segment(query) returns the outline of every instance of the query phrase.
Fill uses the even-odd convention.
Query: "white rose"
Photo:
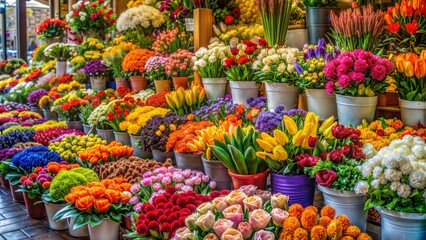
[[[409,185],[405,184],[402,183],[399,187],[397,191],[397,193],[399,197],[406,198],[410,196],[411,192],[411,187]]]
[[[216,62],[217,59],[216,56],[212,55],[208,58],[209,62],[213,63]]]
[[[372,180],[370,184],[372,184],[370,185],[376,189],[378,189],[380,187],[380,183],[378,179],[373,179],[375,180]]]
[[[410,135],[405,135],[402,139],[403,142],[409,146],[410,146],[412,145],[414,141],[414,137]]]
[[[277,53],[276,52],[274,48],[272,48],[268,50],[268,55],[272,55]]]
[[[295,70],[295,68],[293,64],[288,64],[287,66],[287,70],[289,73],[293,73]]]
[[[392,191],[396,192],[401,184],[401,182],[397,181],[393,181],[395,182],[391,182],[390,187],[391,191]]]
[[[286,67],[284,63],[280,63],[277,68],[277,71],[281,73],[284,73],[286,69]]]
[[[412,172],[413,168],[411,164],[411,160],[407,157],[404,156],[404,157],[400,159],[399,164],[399,170],[404,174],[410,174]]]
[[[80,19],[81,21],[85,21],[86,18],[83,16],[81,16]]]
[[[226,56],[224,52],[220,52],[219,55],[220,60],[221,59],[225,59],[226,57]]]
[[[410,155],[411,154],[411,150],[409,146],[405,144],[401,145],[398,148],[394,150],[394,154],[406,155]]]
[[[75,21],[75,19],[73,18],[69,20],[71,21],[69,22],[74,23]]]
[[[398,161],[398,159],[402,156],[398,155],[393,155],[388,157],[387,157],[383,159],[382,164],[384,166],[388,168],[393,169],[397,168],[399,164]]]
[[[373,177],[377,179],[382,175],[383,171],[382,167],[378,166],[374,167],[372,175],[373,175]]]

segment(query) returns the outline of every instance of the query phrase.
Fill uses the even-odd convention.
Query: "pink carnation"
[[[339,77],[343,75],[346,75],[349,68],[342,64],[340,64],[337,68],[337,76]]]
[[[386,77],[386,68],[384,66],[380,65],[377,65],[373,67],[370,74],[372,79],[375,80],[381,81],[382,80]]]
[[[342,57],[340,61],[341,65],[345,66],[347,70],[348,69],[351,68],[354,64],[354,63],[351,57],[347,56],[346,57]]]
[[[364,73],[367,69],[368,67],[367,62],[361,59],[355,62],[354,67],[355,72],[362,73]]]
[[[334,82],[332,81],[328,81],[325,86],[326,90],[328,94],[332,94],[334,91]]]
[[[359,83],[365,80],[365,75],[363,73],[355,72],[351,72],[349,73],[348,74],[348,75],[351,79],[352,80],[358,83]]]
[[[374,56],[368,59],[367,60],[368,67],[371,69],[377,65],[379,64],[380,57]]]
[[[351,79],[346,75],[341,75],[339,78],[337,84],[338,82],[339,87],[343,89],[348,87],[351,81]]]
[[[394,70],[394,66],[391,61],[390,61],[387,59],[380,59],[380,64],[382,64],[386,69],[386,74],[391,74]]]
[[[334,61],[333,61],[329,63],[324,67],[324,75],[330,80],[334,79],[335,71],[336,71],[336,67],[334,65]]]

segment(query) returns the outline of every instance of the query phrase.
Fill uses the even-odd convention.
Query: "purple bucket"
[[[305,207],[313,205],[315,190],[315,179],[310,178],[308,175],[303,175],[287,176],[275,173],[271,173],[272,194],[279,193],[285,194],[285,195],[289,196],[289,206],[292,204],[298,203]]]

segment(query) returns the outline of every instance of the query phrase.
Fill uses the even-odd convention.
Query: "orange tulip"
[[[47,170],[49,173],[56,174],[60,171],[60,169],[59,165],[48,165]]]
[[[103,181],[101,182],[104,187],[105,185],[105,188],[109,188],[109,185],[113,184],[115,182],[111,179],[103,179],[105,180],[101,180]]]
[[[384,18],[387,24],[389,25],[393,23],[393,20],[390,14],[385,14]]]
[[[108,199],[110,203],[116,203],[120,200],[121,196],[121,192],[117,191],[118,190],[107,189],[105,192],[105,198],[107,198]]]
[[[414,66],[414,72],[417,78],[424,78],[426,75],[426,59],[417,59]]]
[[[88,188],[99,187],[105,188],[104,187],[104,185],[100,182],[89,182],[87,185]]]
[[[84,189],[82,189],[77,192],[74,193],[80,198],[90,195],[90,193],[88,189],[86,188]]]
[[[77,199],[78,198],[76,194],[72,193],[69,194],[65,196],[65,201],[66,201],[71,204],[74,204]]]
[[[104,187],[91,187],[93,188],[89,188],[90,194],[97,199],[100,198],[104,197],[105,189]]]
[[[122,177],[118,177],[113,179],[114,183],[118,184],[127,183],[126,179],[125,179]]]
[[[40,173],[38,172],[42,171],[42,167],[36,167],[34,170],[35,173]]]
[[[74,193],[76,193],[80,191],[81,190],[85,190],[86,188],[86,186],[76,186],[70,189],[72,190],[69,192]]]
[[[130,189],[132,185],[133,184],[127,183],[122,183],[120,186],[120,190],[123,191],[130,191]]]
[[[405,55],[405,59],[406,61],[410,61],[411,64],[414,65],[416,60],[418,59],[418,55],[414,53],[409,52],[411,53],[406,53]]]
[[[93,196],[89,195],[81,198],[79,198],[75,201],[75,205],[78,210],[83,211],[89,211],[93,206],[93,202],[94,204],[95,198]]]
[[[401,56],[397,56],[396,58],[395,56],[395,64],[398,71],[399,72],[403,73],[405,70],[405,61]]]
[[[423,50],[420,55],[420,58],[425,59],[426,59],[426,50]]]
[[[420,5],[420,0],[413,0],[412,5],[414,10],[416,10],[420,9],[421,3]]]
[[[95,200],[94,205],[96,210],[101,213],[106,211],[110,208],[111,204],[108,199],[102,198],[100,199]]]
[[[91,164],[97,164],[99,160],[97,157],[93,156],[94,157],[91,157],[89,161],[90,161]]]
[[[42,187],[46,189],[50,188],[51,182],[46,181],[46,183],[45,181],[42,185]]]
[[[412,62],[407,61],[405,64],[405,72],[404,72],[407,77],[411,77],[415,75],[414,74],[413,64],[410,63]]]
[[[130,198],[131,197],[127,194],[121,193],[121,203],[123,204],[127,204],[129,202]]]

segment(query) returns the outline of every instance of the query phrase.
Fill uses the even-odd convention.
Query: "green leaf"
[[[96,214],[94,214],[90,216],[90,224],[93,228],[94,227],[101,224],[103,220],[104,219]]]
[[[231,145],[228,145],[228,149],[230,153],[232,159],[234,163],[238,174],[247,175],[248,173],[247,164],[243,155],[237,148]]]

